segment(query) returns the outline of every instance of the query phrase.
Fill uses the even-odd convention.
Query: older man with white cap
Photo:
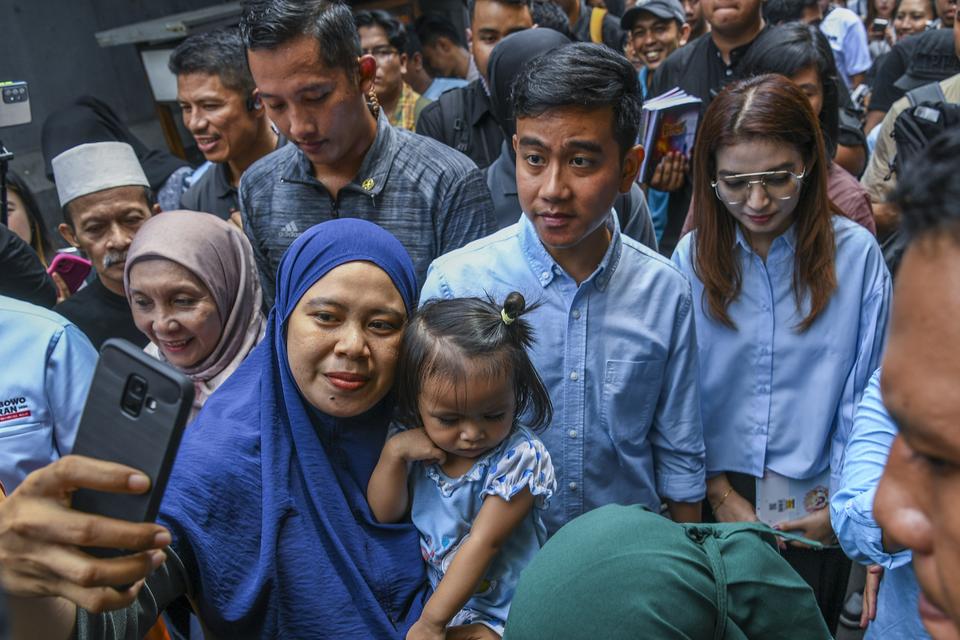
[[[135,326],[123,289],[123,273],[127,250],[137,230],[154,213],[159,213],[159,207],[151,204],[151,194],[148,181],[132,147],[121,142],[100,142],[79,145],[53,158],[52,166],[64,220],[59,226],[60,233],[68,243],[82,251],[93,263],[97,277],[74,295],[55,307],[56,311],[77,325],[98,349],[106,339],[113,337],[123,338],[143,347],[148,340]]]

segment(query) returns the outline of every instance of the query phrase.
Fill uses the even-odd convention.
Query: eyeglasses
[[[805,168],[798,174],[786,170],[739,174],[721,177],[711,183],[718,198],[727,205],[743,205],[749,198],[751,186],[758,183],[770,198],[778,200],[789,200],[797,195],[805,175]]]
[[[362,55],[372,55],[379,61],[387,60],[393,55],[398,53],[398,49],[391,46],[376,46],[376,47],[361,50]]]

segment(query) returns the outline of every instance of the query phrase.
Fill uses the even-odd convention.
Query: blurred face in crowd
[[[180,264],[166,259],[149,259],[136,262],[130,270],[129,295],[134,322],[140,331],[154,343],[168,362],[180,369],[190,368],[202,362],[216,347],[222,332],[221,318],[212,294],[199,278]]]
[[[896,281],[892,318],[881,378],[884,403],[901,430],[893,446],[875,498],[874,512],[886,539],[912,550],[913,568],[921,588],[920,614],[923,624],[936,640],[960,639],[960,580],[960,509],[956,509],[960,495],[960,395],[955,391],[960,375],[960,325],[955,320],[960,308],[960,247],[950,235],[917,239],[905,252]]]
[[[393,104],[399,99],[402,89],[403,75],[406,71],[406,54],[398,50],[390,44],[387,34],[383,28],[375,24],[371,26],[358,28],[362,51],[365,54],[373,55],[377,62],[377,67],[374,84],[378,96],[385,104]]]
[[[873,0],[876,13],[878,18],[887,19],[889,20],[892,16],[893,11],[895,4],[895,0]]]
[[[534,225],[541,241],[550,252],[577,247],[586,240],[593,240],[606,233],[605,223],[617,194],[628,190],[638,170],[643,154],[641,147],[632,148],[624,158],[614,136],[612,107],[597,108],[559,107],[534,117],[517,118],[517,132],[513,141],[517,157],[517,181],[518,195],[522,209]]]
[[[258,138],[265,116],[261,106],[248,110],[248,101],[252,96],[224,86],[218,74],[190,73],[177,76],[178,98],[184,124],[193,136],[200,151],[208,161],[219,163],[246,163],[247,158],[256,153]]]
[[[704,16],[706,20],[714,30],[722,34],[736,35],[756,27],[761,22],[761,0],[701,0]]]
[[[821,111],[823,106],[823,85],[818,70],[814,65],[800,71],[790,78],[802,90],[809,100],[815,116],[819,117]]]
[[[479,72],[483,77],[487,79],[487,69],[489,57],[497,43],[508,35],[533,27],[533,19],[529,7],[525,5],[515,5],[499,2],[495,0],[477,0],[475,3],[471,27],[469,31],[473,56]]]
[[[736,177],[746,174],[757,174],[763,172],[792,172],[798,175],[805,171],[805,162],[798,148],[769,139],[757,138],[722,147],[716,151],[716,161],[719,198],[723,207],[736,219],[748,240],[755,250],[764,255],[774,239],[780,235],[792,224],[800,193],[800,184],[787,174],[777,174],[766,178],[767,187],[758,182],[747,184],[762,179],[759,175],[742,178]],[[742,201],[727,193],[742,193]]]
[[[327,67],[321,60],[319,45],[314,37],[302,36],[272,49],[248,50],[249,66],[268,115],[287,139],[299,147],[315,166],[332,167],[345,158],[363,154],[370,143],[369,130],[375,132],[375,125],[365,104],[365,95],[374,83],[374,77],[360,79],[358,71]]]
[[[79,197],[68,203],[67,207],[72,224],[60,224],[59,230],[64,239],[71,245],[80,249],[90,260],[104,286],[115,293],[123,294],[123,274],[127,251],[138,229],[153,213],[159,213],[159,207],[155,205],[151,211],[144,188],[139,186],[113,188]]]
[[[684,9],[686,19],[686,23],[690,26],[691,30],[696,31],[698,27],[702,28],[704,19],[702,6],[700,0],[683,0],[682,4]]]
[[[287,355],[293,377],[300,391],[309,403],[322,412],[338,417],[356,416],[372,408],[389,392],[393,385],[398,352],[406,317],[404,302],[389,276],[377,266],[367,262],[351,262],[335,268],[314,284],[301,298],[287,322],[286,331]]]
[[[32,234],[29,215],[25,205],[17,192],[11,188],[7,188],[8,208],[8,212],[7,227],[25,242],[30,244],[32,240]]]
[[[674,20],[661,18],[647,12],[643,12],[637,17],[631,30],[631,39],[635,53],[651,72],[658,68],[667,57],[678,48],[686,43],[691,28],[685,24],[681,25]]]
[[[460,47],[445,37],[436,37],[430,44],[422,43],[422,51],[424,66],[431,77],[435,78],[442,77],[458,77],[457,67],[458,63],[456,52]]]
[[[943,28],[952,28],[954,25],[957,8],[957,0],[936,0],[937,15],[940,16]]]
[[[898,39],[923,32],[929,23],[935,18],[930,0],[902,0],[894,16],[894,28]]]

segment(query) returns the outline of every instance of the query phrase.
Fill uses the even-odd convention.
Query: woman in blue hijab
[[[139,638],[169,604],[186,594],[209,636],[228,638],[401,638],[418,616],[428,593],[416,530],[409,524],[378,525],[364,500],[366,485],[376,463],[392,410],[392,389],[396,354],[406,318],[414,309],[417,287],[412,262],[398,240],[376,225],[356,219],[338,219],[312,227],[285,252],[277,276],[276,302],[263,341],[206,404],[195,422],[186,430],[157,522],[173,534],[165,559],[141,590],[138,584],[116,598],[92,599],[95,609],[115,607],[126,594],[131,606],[109,613],[92,613],[80,607],[76,619],[78,638]],[[31,537],[31,557],[53,556],[65,546]],[[50,482],[50,477],[27,484],[27,496],[11,496],[21,511],[40,501],[29,489]],[[6,586],[10,591],[33,595],[42,591],[19,586],[18,576],[4,568]],[[80,515],[61,506],[52,517],[46,504],[45,519]],[[158,563],[157,551],[142,552],[148,562]],[[0,539],[0,552],[10,550],[10,540]],[[65,573],[50,559],[51,572]],[[83,606],[85,595],[70,598]]]

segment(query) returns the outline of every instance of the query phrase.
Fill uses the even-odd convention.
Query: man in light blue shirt
[[[674,520],[698,521],[705,490],[703,437],[699,411],[698,365],[690,286],[680,272],[654,252],[622,234],[611,208],[617,193],[630,189],[644,151],[634,144],[641,103],[637,74],[625,58],[597,44],[571,44],[534,59],[521,71],[514,86],[518,197],[524,214],[520,222],[433,261],[420,299],[491,295],[501,303],[510,291],[520,291],[533,309],[527,313],[538,339],[530,354],[551,395],[555,411],[554,421],[541,435],[554,461],[559,487],[544,517],[549,534],[585,511],[610,503],[642,504],[656,511],[665,501]]]
[[[69,453],[72,448],[98,355],[90,342],[80,330],[60,315],[37,306],[7,297],[0,296],[0,438],[0,480],[8,493],[14,490],[28,473]]]
[[[852,11],[844,7],[832,7],[828,4],[824,18],[819,27],[830,43],[835,58],[836,68],[848,89],[852,89],[862,83],[866,72],[872,66],[872,58],[870,54],[866,29],[861,19]]]
[[[846,449],[840,484],[830,503],[832,525],[844,551],[852,560],[865,564],[879,564],[885,568],[879,590],[875,620],[870,623],[865,636],[866,640],[917,640],[930,637],[924,629],[918,614],[919,587],[912,566],[912,553],[908,550],[890,551],[884,543],[883,534],[873,515],[874,496],[893,443],[899,430],[883,404],[880,387],[880,370],[871,379],[860,402]]]

